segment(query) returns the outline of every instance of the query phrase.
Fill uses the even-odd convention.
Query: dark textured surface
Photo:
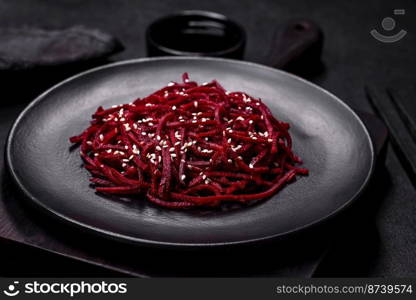
[[[145,56],[144,32],[146,25],[159,16],[181,9],[208,9],[223,13],[241,23],[248,31],[248,41],[245,58],[252,61],[265,62],[275,26],[290,19],[307,17],[319,23],[323,29],[326,38],[322,56],[325,67],[324,71],[311,79],[329,90],[351,105],[362,110],[372,111],[364,95],[364,84],[397,88],[414,86],[414,72],[416,64],[413,53],[416,45],[416,24],[414,16],[416,2],[412,1],[336,1],[264,1],[228,1],[224,0],[202,1],[181,0],[177,1],[90,1],[72,0],[60,1],[2,0],[0,4],[0,26],[32,25],[53,28],[63,28],[78,24],[100,28],[120,38],[127,48],[117,59]],[[366,222],[353,226],[358,218],[347,219],[345,230],[339,232],[338,242],[325,269],[320,273],[325,276],[350,274],[361,276],[410,276],[416,274],[416,264],[414,258],[416,254],[416,221],[414,217],[416,212],[416,193],[394,151],[389,147],[386,158],[386,169],[379,173],[382,179],[374,190],[369,191],[369,199],[378,205],[360,210]],[[406,16],[395,16],[398,27],[409,31],[405,39],[393,44],[383,44],[371,38],[369,31],[374,28],[381,30],[380,23],[383,17],[391,16],[394,8],[406,8]],[[18,108],[9,108],[1,106],[1,134],[4,138],[13,117],[17,115]],[[414,93],[409,93],[405,99],[410,111],[415,111]],[[6,94],[9,102],[28,101],[29,98],[16,99],[14,93]]]

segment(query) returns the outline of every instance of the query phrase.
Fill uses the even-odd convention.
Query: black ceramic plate
[[[143,244],[170,246],[212,246],[255,242],[278,237],[308,227],[332,216],[344,208],[356,198],[368,181],[373,168],[373,149],[368,133],[359,118],[339,99],[322,89],[297,77],[278,70],[251,63],[230,60],[206,58],[155,58],[129,61],[113,64],[82,73],[59,84],[43,94],[30,104],[18,118],[10,133],[7,148],[7,162],[13,178],[29,198],[53,214],[73,223],[106,235]],[[107,107],[114,104],[127,103],[139,96],[144,96],[164,86],[171,80],[180,80],[181,74],[186,71],[195,80],[201,83],[215,78],[229,90],[240,90],[260,98],[269,106],[276,117],[290,123],[295,152],[302,157],[311,174],[307,177],[301,177],[270,199],[252,206],[230,211],[210,210],[175,211],[157,207],[144,201],[126,202],[119,199],[110,199],[99,195],[89,186],[88,173],[81,167],[82,163],[77,150],[70,151],[69,137],[80,132],[88,125],[91,115],[99,105]]]

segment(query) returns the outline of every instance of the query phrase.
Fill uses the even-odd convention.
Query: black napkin
[[[0,28],[0,80],[3,90],[3,95],[0,99],[0,105],[14,105],[32,100],[40,93],[62,80],[89,68],[109,62],[110,56],[123,50],[123,46],[119,40],[109,34],[97,29],[87,28],[83,26],[77,26],[60,30],[48,30],[32,27],[10,28]]]
[[[19,71],[45,67],[55,67],[73,63],[83,62],[105,58],[123,49],[121,42],[112,36],[97,29],[93,29],[80,26],[73,27],[61,30],[46,30],[38,28],[27,27],[17,28],[6,28],[0,29],[0,71]]]

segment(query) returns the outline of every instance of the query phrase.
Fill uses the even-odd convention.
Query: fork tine
[[[389,88],[387,91],[389,95],[392,102],[396,108],[402,120],[407,128],[413,139],[416,144],[416,120],[410,115],[408,110],[404,107],[401,95],[400,94],[397,90]]]

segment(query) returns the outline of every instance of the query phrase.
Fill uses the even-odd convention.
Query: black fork
[[[411,103],[414,98],[405,98],[400,90],[389,88],[383,89],[367,86],[366,85],[365,90],[368,100],[375,111],[383,120],[388,128],[394,151],[396,152],[401,163],[406,171],[414,186],[416,187],[416,108],[415,103]]]

